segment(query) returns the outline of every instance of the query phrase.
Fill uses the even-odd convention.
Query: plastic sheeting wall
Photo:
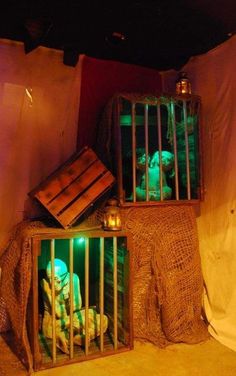
[[[206,54],[191,59],[184,68],[192,82],[193,92],[201,96],[202,100],[203,155],[204,176],[205,184],[205,200],[201,206],[201,215],[198,219],[198,224],[202,264],[206,287],[204,298],[204,306],[209,324],[209,332],[222,343],[236,351],[236,223],[236,86],[236,35],[229,40]],[[177,72],[169,72],[164,74],[164,81],[165,91],[173,91]]]
[[[63,65],[63,52],[40,47],[26,55],[22,43],[0,40],[0,47],[0,214],[0,246],[4,243],[8,231],[23,218],[35,215],[39,208],[32,208],[32,202],[28,206],[27,193],[61,164],[76,150],[80,89],[80,76],[81,66],[79,62],[76,68]]]

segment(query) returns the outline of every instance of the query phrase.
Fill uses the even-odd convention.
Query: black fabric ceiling
[[[64,63],[74,66],[80,53],[97,58],[108,59],[164,70],[172,68],[179,69],[191,56],[205,52],[227,39],[236,29],[236,0],[225,0],[222,6],[222,1],[200,0],[129,0],[94,2],[88,0],[84,2],[77,0],[59,0],[55,1],[45,0],[5,0],[0,15],[0,38],[5,38],[24,41],[26,54],[40,45],[64,50]]]

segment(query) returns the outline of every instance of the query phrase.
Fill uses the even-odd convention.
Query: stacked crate
[[[92,149],[86,147],[79,153],[74,156],[63,165],[32,191],[30,192],[30,196],[37,199],[65,229],[69,228],[73,224],[82,216],[89,207],[93,205],[95,201],[111,188],[115,180],[113,176],[99,159]]]

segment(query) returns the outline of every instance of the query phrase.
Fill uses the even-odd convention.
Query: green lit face
[[[54,282],[55,290],[56,292],[60,292],[64,286],[68,283],[68,276],[67,267],[65,263],[61,260],[59,259],[55,259],[54,262]],[[51,262],[49,262],[47,266],[47,276],[51,285],[52,285],[52,273]]]
[[[170,152],[166,151],[162,151],[161,153],[162,165],[163,169],[166,171],[170,170],[173,166],[174,160],[174,155]],[[158,166],[160,165],[159,160],[159,151],[158,151],[154,153],[152,158],[151,161],[151,167]]]

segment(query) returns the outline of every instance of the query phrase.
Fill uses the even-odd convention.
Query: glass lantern
[[[118,205],[118,200],[114,198],[113,198],[109,200],[108,199],[107,205],[106,205],[104,210],[103,227],[104,230],[113,231],[117,231],[121,230],[121,218],[120,209]]]
[[[191,84],[187,76],[186,72],[180,72],[178,78],[176,82],[176,93],[179,94],[191,94]]]

